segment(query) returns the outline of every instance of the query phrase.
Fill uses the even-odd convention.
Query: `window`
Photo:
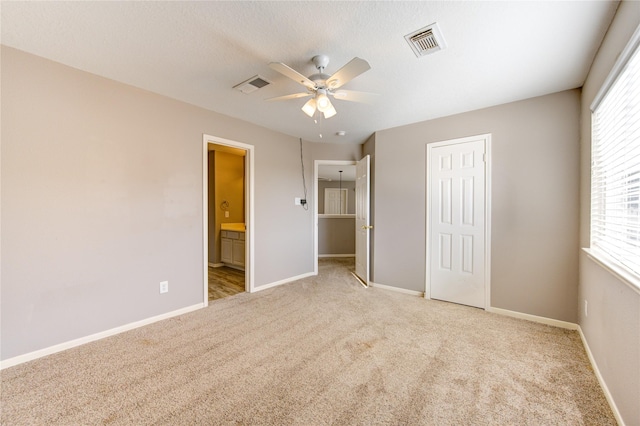
[[[639,30],[635,35],[592,105],[592,152],[591,175],[591,252],[600,260],[611,266],[617,271],[621,270],[626,278],[630,276],[636,286],[640,285],[640,65]]]

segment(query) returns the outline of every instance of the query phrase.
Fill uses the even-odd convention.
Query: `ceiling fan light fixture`
[[[324,112],[331,108],[333,108],[329,99],[326,94],[326,90],[322,89],[318,89],[316,99],[316,104],[319,111]]]
[[[334,105],[329,104],[329,108],[327,108],[324,112],[323,110],[324,118],[326,119],[330,118],[337,114],[337,112],[333,106]]]
[[[306,102],[302,108],[302,111],[310,117],[311,117],[315,114],[316,108],[316,102],[315,98],[313,98]]]
[[[310,76],[306,77],[282,62],[273,62],[269,64],[272,69],[306,87],[307,91],[302,93],[298,93],[267,99],[276,101],[294,99],[309,96],[313,97],[303,105],[302,111],[314,120],[316,125],[321,118],[317,111],[322,112],[325,119],[335,116],[337,112],[332,104],[329,96],[349,101],[362,102],[366,101],[372,94],[354,91],[335,91],[342,86],[371,68],[367,61],[360,58],[355,57],[332,75],[325,74],[324,70],[330,59],[325,55],[316,55],[311,59],[318,72]]]

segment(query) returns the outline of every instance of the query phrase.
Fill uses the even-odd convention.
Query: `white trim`
[[[318,275],[316,273],[311,272],[292,277],[260,286],[254,288],[252,292],[256,292],[264,290],[275,287],[295,281],[312,276]]]
[[[578,330],[578,324],[563,321],[545,317],[538,316],[500,308],[493,307],[489,307],[486,311],[492,313],[511,317],[521,319],[565,329],[572,330]]]
[[[318,221],[319,217],[318,212],[318,165],[355,165],[356,161],[344,160],[315,160],[314,163],[313,182],[314,206],[312,229],[314,242],[313,246],[314,248],[314,266],[313,275],[318,275]],[[343,216],[341,215],[330,215],[333,216]],[[354,233],[355,235],[355,228]]]
[[[637,293],[640,294],[640,280],[626,269],[607,259],[605,255],[600,253],[596,250],[589,248],[581,248],[587,255],[587,257],[606,270],[618,280],[622,283],[630,288]]]
[[[355,257],[355,254],[320,254],[319,253],[318,258],[344,258]]]
[[[45,348],[4,360],[0,362],[0,370],[30,361],[66,350],[108,337],[148,325],[160,321],[191,312],[206,307],[203,303],[197,304],[155,316],[97,333]]]
[[[485,232],[484,262],[485,278],[485,310],[489,309],[491,305],[491,199],[491,181],[492,137],[491,133],[478,135],[436,142],[426,144],[426,160],[427,172],[425,178],[425,194],[426,198],[425,225],[426,256],[425,269],[425,285],[424,298],[431,299],[430,294],[431,289],[429,276],[430,260],[430,245],[428,237],[430,230],[430,220],[431,197],[429,196],[430,172],[430,168],[431,150],[437,147],[465,143],[482,139],[484,140],[485,183],[485,210],[484,214],[485,218],[485,222],[484,226]]]
[[[205,307],[208,306],[208,187],[208,143],[227,146],[244,150],[246,152],[245,161],[245,222],[246,227],[245,236],[245,291],[250,293],[255,291],[254,286],[254,246],[254,221],[255,216],[254,209],[254,201],[255,151],[253,145],[243,143],[210,135],[203,134],[203,192],[202,196],[203,206],[203,262],[204,266],[203,277],[203,302]]]
[[[491,190],[492,186],[491,180],[492,170],[492,136],[490,133],[485,135],[485,153],[484,157],[485,163],[485,254],[485,307],[491,307],[491,258],[492,246],[491,237],[492,233],[491,230],[492,194]]]
[[[245,268],[241,266],[237,266],[237,265],[223,263],[221,266],[226,266],[226,267],[240,271],[245,271]],[[246,285],[244,286],[246,287]],[[244,289],[246,290],[246,288]]]
[[[584,334],[581,327],[578,324],[577,330],[581,338],[584,347],[593,370],[598,381],[602,389],[606,399],[610,407],[617,422],[621,426],[625,426],[623,419],[607,386],[605,381],[600,371],[593,355],[587,342],[586,336]]]
[[[590,106],[590,110],[593,112],[598,106],[608,92],[610,88],[624,68],[631,56],[640,45],[640,24],[638,26],[623,50],[619,55],[615,63],[600,88]]]
[[[392,286],[375,283],[370,281],[369,284],[370,286],[378,288],[385,290],[392,291],[409,295],[421,297],[424,297],[424,292],[416,291]]]

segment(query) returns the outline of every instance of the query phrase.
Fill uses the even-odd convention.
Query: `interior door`
[[[482,308],[485,308],[485,160],[485,138],[480,137],[460,143],[445,144],[430,148],[429,170],[430,224],[428,241],[430,253],[429,270],[429,286],[431,298]]]
[[[372,227],[370,224],[370,181],[369,177],[370,171],[370,156],[368,155],[356,163],[356,216],[355,220],[356,244],[355,275],[362,281],[365,286],[368,286],[369,281],[370,239],[370,231]]]
[[[347,214],[347,189],[331,188],[325,188],[324,207],[324,214]]]

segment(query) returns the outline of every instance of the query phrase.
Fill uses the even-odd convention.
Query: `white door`
[[[324,209],[324,214],[347,214],[347,189],[331,188],[325,188]]]
[[[370,166],[370,158],[368,154],[361,160],[356,163],[356,219],[355,217],[356,246],[355,273],[366,286],[369,282],[369,265],[370,247],[369,245],[371,224],[370,226],[370,182],[369,178]]]
[[[429,246],[428,289],[432,298],[482,308],[486,306],[485,271],[485,154],[486,136],[466,139],[462,142],[449,144],[445,142],[429,148],[429,215],[428,242]]]

